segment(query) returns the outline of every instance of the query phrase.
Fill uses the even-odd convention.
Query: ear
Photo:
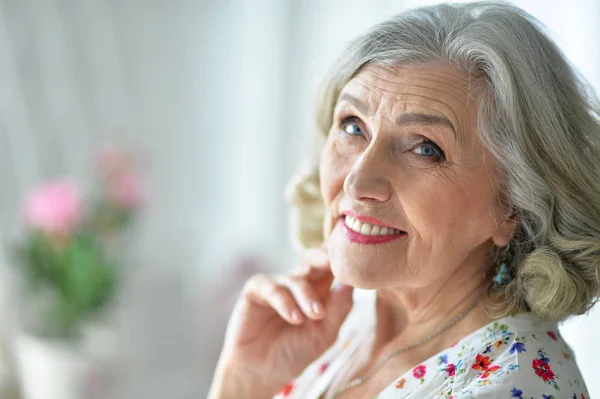
[[[518,226],[518,222],[514,214],[510,215],[510,216],[503,218],[497,229],[491,237],[494,243],[498,247],[505,247],[509,243],[513,236]]]

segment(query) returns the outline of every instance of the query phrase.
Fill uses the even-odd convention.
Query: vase
[[[113,326],[101,323],[88,323],[83,328],[82,340],[51,340],[28,334],[22,333],[16,337],[15,348],[15,354],[23,399],[101,399],[112,397],[110,393],[116,382],[119,368],[119,357],[116,331]]]
[[[122,372],[123,360],[121,356],[118,339],[118,335],[114,324],[108,323],[97,322],[93,323],[88,323],[83,329],[83,336],[82,349],[87,356],[90,362],[90,366],[88,370],[87,383],[85,388],[86,398],[100,399],[111,398],[118,396],[115,392],[118,388]]]
[[[84,390],[90,370],[90,364],[85,354],[75,345],[62,341],[47,339],[23,333],[16,337],[15,348],[15,355],[23,399],[80,399],[87,398]]]

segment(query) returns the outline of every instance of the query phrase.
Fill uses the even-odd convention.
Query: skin
[[[502,206],[496,166],[477,135],[477,93],[467,74],[442,61],[424,65],[397,67],[368,65],[344,87],[335,108],[333,122],[321,159],[321,189],[327,212],[324,229],[326,239],[322,251],[307,255],[297,271],[287,276],[258,276],[250,280],[234,310],[210,398],[229,398],[249,389],[260,390],[251,397],[271,397],[278,387],[296,376],[332,343],[351,306],[351,287],[377,290],[376,325],[371,337],[350,359],[333,381],[327,397],[331,397],[342,384],[373,369],[387,354],[418,341],[449,321],[483,294],[492,264],[492,248],[506,246],[516,227],[509,210]],[[370,397],[381,391],[402,373],[490,321],[481,303],[451,328],[425,344],[391,359],[367,382],[335,397]],[[342,213],[348,210],[363,216],[374,217],[405,232],[402,238],[380,245],[362,245],[351,242],[342,231]],[[347,286],[328,291],[333,277]]]
[[[485,277],[491,266],[491,248],[506,246],[516,225],[500,200],[497,170],[492,158],[484,148],[477,134],[477,93],[469,89],[469,76],[442,62],[416,67],[396,67],[368,66],[345,86],[335,109],[334,120],[321,160],[321,186],[327,213],[325,232],[333,273],[339,281],[354,287],[377,290],[377,325],[370,351],[362,361],[364,365],[358,375],[379,361],[385,354],[419,340],[425,331],[434,331],[449,320],[448,316],[468,307],[482,292],[485,286]],[[407,233],[400,239],[381,245],[358,245],[348,240],[342,231],[340,216],[346,209],[360,215],[374,217]],[[481,305],[458,325],[454,331],[471,331],[489,321]],[[450,339],[434,341],[427,352],[433,355],[458,334],[449,334]],[[432,115],[426,118],[407,117],[410,113]],[[392,362],[387,366],[397,372],[400,364]]]

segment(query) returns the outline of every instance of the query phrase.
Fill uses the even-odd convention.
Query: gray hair
[[[540,23],[521,9],[505,3],[478,2],[466,4],[444,4],[408,11],[378,25],[352,42],[336,63],[326,82],[318,109],[318,127],[320,139],[326,137],[332,124],[333,109],[343,86],[367,64],[396,65],[411,65],[440,60],[445,60],[466,71],[479,83],[478,132],[483,143],[497,163],[502,183],[502,196],[519,222],[519,227],[511,242],[508,260],[513,280],[502,288],[490,284],[490,292],[503,299],[491,311],[497,315],[529,311],[549,320],[561,320],[572,315],[585,313],[593,304],[600,293],[600,107],[593,91],[569,64],[559,49],[546,35]],[[323,239],[323,203],[320,195],[318,170],[313,168],[293,181],[288,197],[295,208],[299,241],[306,246],[319,245]]]

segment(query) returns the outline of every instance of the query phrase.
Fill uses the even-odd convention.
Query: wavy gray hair
[[[490,283],[490,292],[501,299],[488,309],[495,315],[531,311],[546,319],[559,320],[588,311],[600,293],[600,107],[593,91],[568,63],[559,49],[546,35],[540,23],[521,9],[502,3],[480,2],[466,4],[445,4],[408,11],[376,26],[352,42],[334,66],[323,91],[318,109],[318,124],[320,140],[326,137],[331,126],[333,110],[342,88],[367,64],[398,65],[417,64],[437,60],[445,60],[466,71],[480,84],[478,131],[483,143],[496,160],[502,180],[502,195],[520,225],[512,240],[508,258],[513,281],[499,288]],[[287,195],[295,209],[299,241],[305,246],[319,245],[323,239],[323,203],[320,195],[318,170],[314,167],[294,180]]]

